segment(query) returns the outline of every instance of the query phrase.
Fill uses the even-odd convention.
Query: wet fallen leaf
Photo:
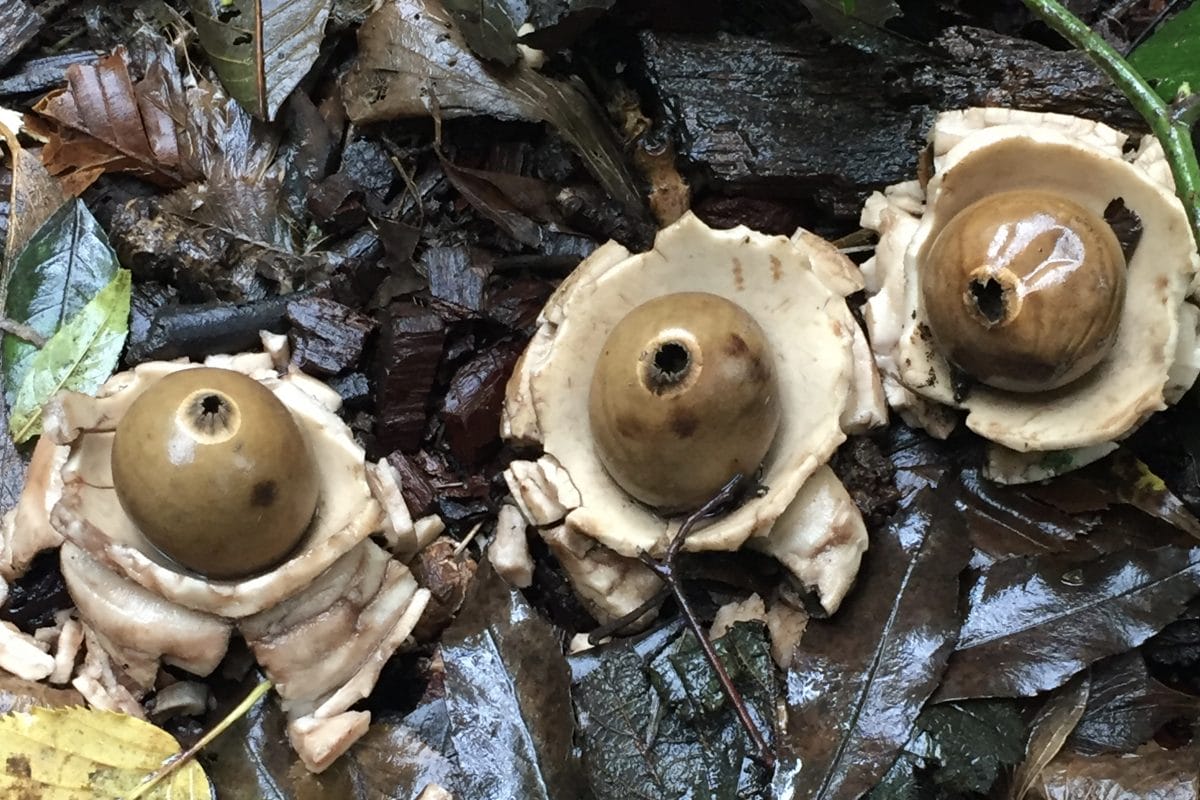
[[[1060,690],[1050,696],[1031,723],[1029,737],[1025,750],[1025,758],[1015,771],[1011,782],[1008,800],[1022,800],[1044,769],[1058,754],[1084,713],[1087,705],[1091,686],[1090,678],[1085,674],[1081,674]]]
[[[389,0],[370,16],[359,30],[359,55],[343,82],[347,113],[358,124],[408,117],[426,117],[435,112],[445,118],[475,115],[546,122],[571,144],[606,191],[636,216],[644,215],[642,203],[611,129],[592,99],[578,82],[548,78],[521,62],[507,72],[490,67],[468,49],[462,36],[444,10],[426,0]]]
[[[6,269],[0,275],[7,275],[7,270],[35,232],[66,202],[67,196],[60,184],[43,166],[39,151],[22,147],[17,137],[22,115],[0,108],[0,136],[5,142],[9,153],[11,170],[11,183],[4,250],[0,262]],[[0,299],[4,296],[7,284],[5,279],[4,286],[0,286]]]
[[[993,564],[975,574],[967,594],[968,610],[957,647],[937,695],[938,700],[1001,696],[1030,696],[1059,686],[1075,673],[1098,659],[1136,647],[1177,617],[1191,598],[1200,592],[1200,548],[1163,547],[1151,550],[1127,550],[1084,562],[1044,556],[1011,559]]]
[[[1151,677],[1147,670],[1145,661],[1139,652],[1134,651],[1110,657],[1092,668],[1092,686],[1086,710],[1068,743],[1071,749],[1086,756],[1114,752],[1131,752],[1150,740],[1165,723],[1178,718],[1193,720],[1200,714],[1200,698],[1172,690]]]
[[[225,90],[256,117],[272,121],[284,101],[308,72],[317,59],[333,0],[189,0],[200,44],[209,55]]]
[[[1193,746],[1176,750],[1163,750],[1146,753],[1090,757],[1066,755],[1049,764],[1035,783],[1030,796],[1039,800],[1197,800],[1200,796],[1200,748]]]
[[[883,777],[912,733],[920,709],[936,687],[959,628],[957,581],[969,555],[968,544],[957,524],[958,517],[946,493],[925,490],[918,494],[871,542],[853,592],[831,620],[811,620],[797,651],[787,678],[788,736],[783,743],[793,757],[791,767],[782,766],[776,781],[777,792],[785,785],[797,796],[822,800],[859,797]],[[800,768],[781,784],[779,776],[796,767]]]
[[[145,721],[117,713],[84,708],[52,709],[35,708],[30,712],[0,716],[0,761],[5,767],[0,773],[0,793],[7,797],[34,798],[94,798],[98,800],[114,800],[126,794],[171,756],[179,752],[179,745],[169,734]],[[180,769],[167,781],[145,797],[175,800],[209,800],[212,791],[203,770],[194,761]]]
[[[405,718],[376,719],[363,737],[326,771],[315,775],[307,771],[291,748],[285,733],[286,719],[276,698],[270,697],[255,706],[198,756],[205,765],[219,800],[260,800],[266,798],[305,800],[415,800],[431,782],[454,790],[460,781],[456,765],[423,738]]]
[[[158,64],[148,70],[145,78],[135,83],[130,76],[127,49],[119,46],[112,54],[103,57],[93,64],[74,64],[66,69],[67,86],[43,97],[34,107],[35,111],[57,124],[42,154],[47,170],[64,180],[64,185],[71,194],[78,195],[103,172],[127,172],[167,187],[178,186],[197,175],[182,152],[187,143],[180,141],[171,112],[175,109],[164,104],[165,99],[174,99],[167,83],[169,77]]]
[[[531,610],[518,592],[510,588],[490,567],[482,567],[456,621],[446,631],[442,641],[446,698],[454,745],[464,777],[463,797],[486,797],[492,800],[546,800],[582,796],[582,771],[573,750],[574,722],[570,704],[569,673],[558,632]]]
[[[510,17],[504,3],[499,0],[443,0],[443,6],[453,17],[466,42],[474,52],[482,58],[504,66],[512,66],[521,56],[516,44],[517,38],[516,27],[519,22]]]
[[[587,651],[571,658],[575,677],[573,692],[580,723],[586,771],[596,800],[636,800],[765,798],[769,778],[692,633],[673,623],[641,638]],[[738,622],[714,645],[759,729],[770,741],[773,733],[771,721],[779,692],[763,624]]]
[[[26,324],[43,336],[50,337],[69,319],[76,315],[91,299],[115,277],[119,265],[103,231],[81,201],[75,200],[63,206],[43,224],[13,261],[8,277],[4,316]],[[3,338],[3,367],[5,395],[11,406],[28,372],[31,361],[38,351],[33,345],[6,334]]]
[[[122,350],[128,330],[131,284],[130,272],[119,269],[113,280],[73,317],[64,324],[30,360],[28,370],[18,390],[10,414],[9,427],[17,444],[41,432],[41,408],[56,392],[67,389],[90,394],[96,390],[112,373]]]
[[[922,712],[916,726],[927,736],[923,754],[927,762],[933,762],[932,777],[937,784],[951,791],[987,793],[1003,770],[1018,762],[1022,758],[1025,726],[1019,712],[1009,701],[958,701],[931,705]]]

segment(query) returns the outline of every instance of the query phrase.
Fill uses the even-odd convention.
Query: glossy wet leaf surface
[[[1165,547],[1148,550],[1123,551],[1082,562],[1051,556],[1029,556],[998,562],[970,576],[966,594],[968,610],[957,646],[937,696],[939,700],[991,696],[1030,696],[1059,686],[1079,670],[1104,657],[1136,647],[1177,617],[1190,599],[1200,592],[1200,549]]]
[[[765,798],[769,776],[756,758],[756,753],[692,634],[675,623],[634,641],[605,646],[571,657],[574,677],[573,695],[579,720],[587,776],[596,800],[687,798],[702,800]],[[762,734],[772,740],[772,713],[779,694],[764,626],[756,623],[738,623],[714,645]]]
[[[527,800],[579,797],[583,789],[582,771],[573,750],[575,723],[571,710],[569,673],[558,634],[550,624],[536,615],[517,591],[512,589],[488,567],[479,571],[472,591],[454,624],[447,629],[442,640],[446,698],[451,735],[464,775],[464,796]]]
[[[1173,720],[1190,723],[1200,716],[1200,698],[1173,690],[1151,677],[1141,654],[1135,651],[1112,656],[1092,667],[1092,685],[1086,709],[1068,743],[1071,749],[1086,756],[1114,752],[1131,752],[1152,739],[1165,724]]]
[[[64,205],[44,223],[15,258],[9,271],[4,316],[28,325],[43,336],[49,338],[115,278],[119,265],[106,235],[82,201],[74,200]],[[5,396],[11,405],[30,368],[30,363],[37,352],[37,347],[6,333],[3,337],[3,363]]]
[[[790,763],[777,772],[776,789],[791,788],[799,798],[856,798],[882,779],[909,738],[921,708],[937,686],[959,628],[958,575],[968,559],[969,548],[948,495],[923,490],[885,529],[874,535],[854,589],[832,620],[810,621],[787,677],[788,737],[781,743]]]
[[[423,723],[430,708],[421,705],[407,717],[391,716],[374,719],[370,731],[326,771],[317,775],[308,772],[291,749],[285,733],[286,719],[275,696],[267,696],[200,755],[220,800],[415,800],[432,783],[452,791],[460,790],[461,775],[451,755],[446,756]]]

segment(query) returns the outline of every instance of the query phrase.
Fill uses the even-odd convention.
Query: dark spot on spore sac
[[[645,429],[641,422],[635,417],[626,415],[616,417],[616,428],[618,433],[625,438],[634,439],[639,439],[645,435]]]
[[[275,481],[261,481],[253,486],[251,498],[251,504],[256,507],[270,507],[275,501],[277,493],[277,489]]]
[[[726,353],[732,357],[739,357],[744,355],[749,352],[749,346],[739,334],[735,333],[731,333],[726,346]]]
[[[696,416],[688,412],[677,409],[670,414],[669,424],[672,431],[675,435],[682,439],[690,438],[697,430],[699,426],[699,421]]]
[[[31,766],[27,757],[20,755],[13,755],[6,758],[6,774],[19,778],[31,778]]]

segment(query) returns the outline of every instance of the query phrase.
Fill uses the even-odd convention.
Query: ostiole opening
[[[236,406],[224,393],[207,390],[198,392],[190,397],[183,407],[183,419],[191,429],[193,435],[197,440],[214,442],[224,440],[235,433],[240,423],[240,415]]]
[[[659,343],[652,348],[647,369],[643,371],[643,379],[648,389],[657,394],[667,391],[683,383],[689,375],[693,366],[693,360],[691,352],[687,345],[678,341],[670,340]]]
[[[973,316],[983,325],[988,328],[1006,325],[1014,319],[1021,300],[1016,296],[1013,277],[1009,274],[988,274],[980,270],[973,275],[964,294],[964,300]]]

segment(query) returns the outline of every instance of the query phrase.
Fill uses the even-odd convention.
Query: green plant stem
[[[127,796],[125,800],[135,800],[147,796],[153,789],[187,763],[206,746],[235,722],[247,713],[274,685],[270,680],[264,680],[257,685],[240,704],[227,715],[190,748],[167,759],[159,769],[152,773]]]
[[[1126,96],[1136,111],[1143,117],[1162,146],[1176,186],[1176,193],[1181,201],[1192,229],[1194,244],[1200,244],[1200,164],[1191,140],[1191,127],[1187,119],[1176,119],[1170,108],[1126,60],[1099,35],[1055,0],[1023,0],[1030,9],[1073,45],[1088,54]]]

